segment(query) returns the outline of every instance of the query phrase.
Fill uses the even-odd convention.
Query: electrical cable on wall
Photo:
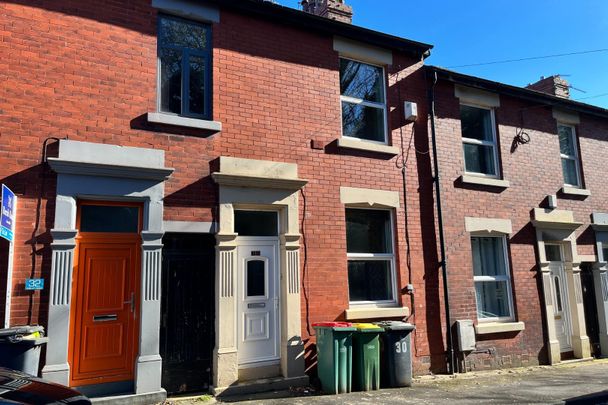
[[[303,205],[303,211],[301,223],[300,227],[302,236],[303,257],[302,280],[302,288],[305,304],[306,313],[305,315],[307,332],[309,336],[316,336],[312,331],[310,320],[310,300],[308,292],[308,277],[307,271],[308,269],[307,264],[308,256],[307,247],[305,226],[305,222],[307,210],[307,203],[304,188],[300,189],[300,193],[302,197]]]
[[[400,138],[400,154],[395,163],[396,167],[402,172],[404,214],[405,220],[404,224],[405,228],[406,254],[406,266],[408,270],[408,280],[409,284],[413,285],[413,271],[411,261],[411,247],[409,231],[408,209],[407,196],[407,166],[409,158],[409,154],[411,149],[415,134],[415,126],[412,125],[411,135],[406,151],[403,128],[406,120],[404,108],[401,108],[401,125],[399,126]],[[412,319],[415,325],[416,316],[414,292],[410,292],[410,314],[405,321]],[[395,75],[395,80],[398,96],[398,104],[400,107],[403,103],[401,93],[401,87],[399,81],[399,74],[402,68],[398,65],[398,71]],[[414,345],[415,355],[418,356],[417,334],[414,328]]]

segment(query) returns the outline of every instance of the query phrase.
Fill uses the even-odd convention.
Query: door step
[[[162,388],[160,391],[151,393],[137,394],[130,394],[114,396],[91,398],[91,402],[95,405],[149,405],[163,403],[167,397],[167,392]]]
[[[562,360],[558,365],[563,365],[574,364],[584,362],[590,362],[596,360],[594,357],[588,357],[586,358],[578,358],[566,360]]]
[[[288,378],[284,377],[279,377],[260,379],[237,383],[237,384],[226,387],[211,387],[211,393],[217,397],[222,398],[232,396],[243,395],[266,392],[287,390],[293,387],[300,387],[309,385],[309,379],[307,375],[299,377],[292,377]]]

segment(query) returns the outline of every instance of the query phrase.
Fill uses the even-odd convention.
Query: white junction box
[[[415,102],[405,101],[404,103],[405,119],[406,121],[411,122],[416,121],[416,120],[418,116],[417,108],[417,104]]]
[[[472,351],[476,349],[476,342],[474,324],[472,320],[456,320],[456,328],[458,340],[458,348],[460,352]]]

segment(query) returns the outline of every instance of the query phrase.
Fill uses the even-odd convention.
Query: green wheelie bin
[[[356,330],[351,323],[341,322],[327,322],[323,323],[313,323],[316,333],[317,355],[317,362],[318,376],[321,382],[322,390],[327,393],[333,394],[346,393],[351,392],[352,380],[352,335]]]
[[[376,325],[367,323],[359,323],[354,325],[357,329],[353,336],[353,389],[361,391],[380,390],[380,347],[379,336],[384,330]]]

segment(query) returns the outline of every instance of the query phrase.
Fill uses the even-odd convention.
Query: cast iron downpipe
[[[439,166],[438,162],[437,151],[435,123],[435,95],[434,91],[438,80],[436,72],[433,71],[432,84],[429,90],[429,98],[433,160],[434,172],[433,179],[435,187],[439,237],[442,273],[444,296],[444,303],[446,323],[447,356],[448,374],[454,374],[454,367],[455,363],[452,330],[451,325],[450,304],[448,284],[447,260],[445,250],[445,245],[442,210]],[[428,82],[428,69],[426,74]]]

